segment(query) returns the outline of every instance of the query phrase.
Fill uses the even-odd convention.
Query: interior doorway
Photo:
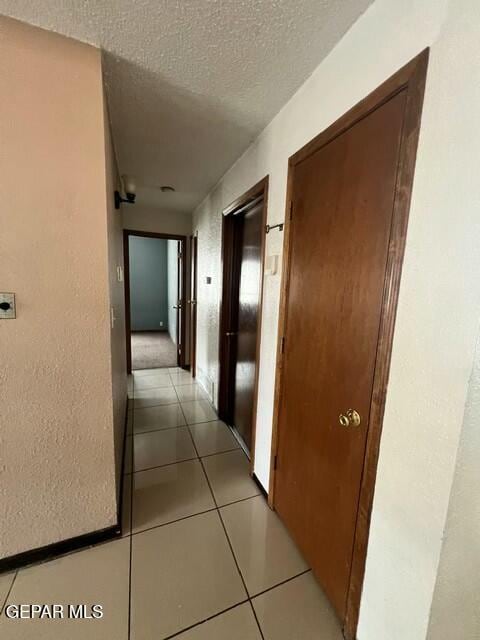
[[[281,308],[270,501],[297,542],[343,624],[345,638],[355,638],[363,576],[396,309],[427,66],[428,52],[422,53],[319,136],[289,159],[288,217],[285,240],[285,259]]]
[[[124,230],[124,256],[125,286],[127,371],[167,367],[186,367],[185,340],[185,318],[186,262],[185,258],[186,238],[182,236]]]
[[[219,416],[234,429],[253,463],[254,442],[257,394],[258,367],[262,300],[264,252],[268,178],[265,178],[232,204],[224,211],[222,248],[223,262],[223,278],[220,333]]]

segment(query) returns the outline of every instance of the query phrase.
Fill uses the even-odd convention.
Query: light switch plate
[[[0,319],[13,319],[16,317],[15,304],[15,293],[0,293],[0,303],[7,303],[11,306],[5,310],[0,307]]]
[[[278,261],[279,257],[278,254],[274,254],[267,256],[267,257],[265,261],[265,275],[276,275],[278,271]]]

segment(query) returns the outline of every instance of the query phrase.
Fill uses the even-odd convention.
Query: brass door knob
[[[339,422],[341,426],[346,427],[355,426],[355,427],[359,426],[361,422],[361,418],[359,414],[356,410],[352,409],[348,409],[344,414],[340,414],[339,418]]]

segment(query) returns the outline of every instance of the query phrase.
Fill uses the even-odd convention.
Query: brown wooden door
[[[262,246],[263,224],[263,199],[246,213],[235,215],[235,242],[237,251],[238,279],[238,314],[236,334],[232,338],[236,343],[236,348],[231,351],[235,360],[233,368],[233,425],[250,451],[251,448],[254,404],[255,398],[257,335],[259,310],[261,302]]]
[[[293,535],[342,620],[344,620],[367,435],[392,217],[401,134],[405,108],[404,90],[293,167],[291,188],[293,207],[290,241],[290,258],[281,398],[279,411],[277,468],[275,475],[275,508]],[[338,417],[349,409],[357,410],[361,418],[360,426],[341,426]]]

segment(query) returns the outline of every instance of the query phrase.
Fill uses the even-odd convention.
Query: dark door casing
[[[178,252],[184,256],[185,252],[186,240],[185,236],[160,233],[148,232],[138,230],[124,229],[123,234],[124,264],[124,285],[125,307],[125,328],[126,350],[126,368],[129,375],[132,371],[131,344],[130,280],[129,269],[129,236],[135,236],[164,239],[169,240],[178,240]],[[178,267],[178,311],[177,328],[179,332],[177,338],[177,344],[181,345],[185,344],[185,330],[186,324],[185,320],[186,308],[185,294],[186,284],[186,265],[185,260],[179,258]],[[177,348],[177,365],[183,368],[186,368],[185,355],[185,351]]]
[[[191,296],[190,303],[190,368],[192,377],[196,377],[196,342],[197,320],[197,271],[198,249],[198,237],[195,235],[190,238],[190,245],[191,269],[190,278],[191,276],[190,295]]]
[[[238,272],[238,301],[236,335],[231,338],[236,344],[232,352],[236,356],[232,366],[233,382],[233,425],[250,452],[252,441],[252,428],[257,360],[256,354],[258,323],[258,311],[260,302],[261,282],[261,252],[263,209],[263,200],[252,209],[236,217],[239,267]]]
[[[258,368],[258,361],[263,275],[263,267],[267,179],[265,179],[239,200],[238,205],[223,219],[223,293],[221,309],[219,416],[233,427],[242,441],[245,449],[252,456],[253,452]]]

